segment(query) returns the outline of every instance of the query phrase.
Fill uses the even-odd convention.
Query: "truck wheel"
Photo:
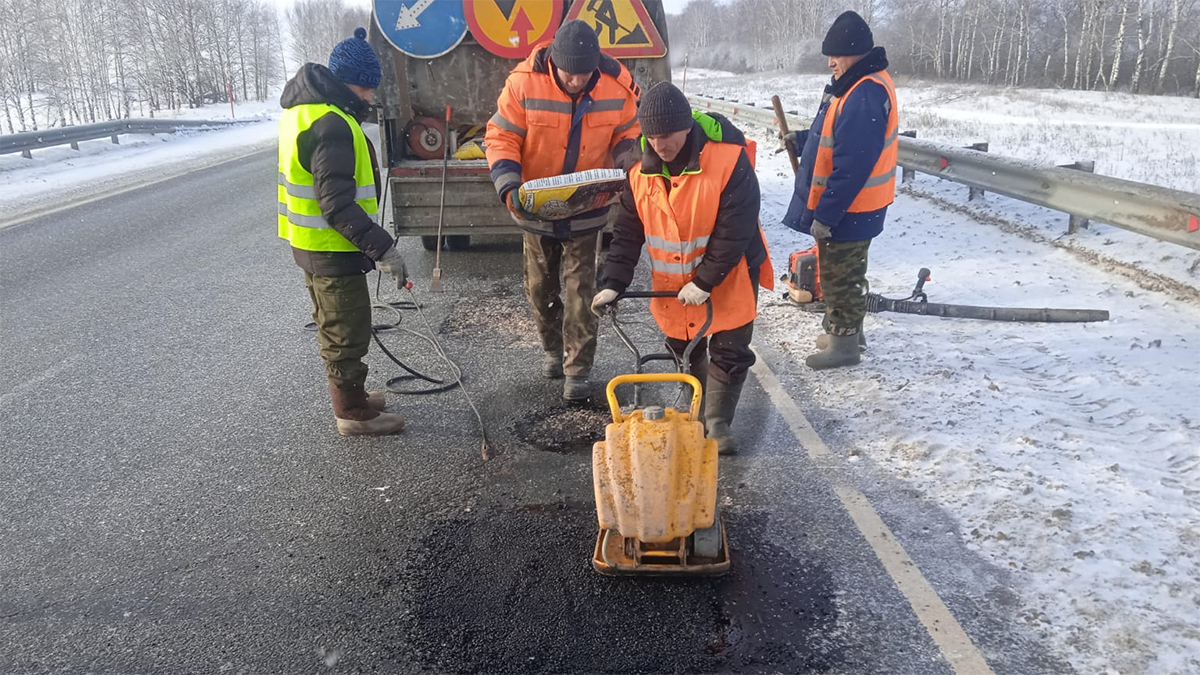
[[[437,250],[437,236],[420,236],[422,247],[427,251],[433,252]]]
[[[469,249],[471,241],[471,235],[448,235],[446,238],[446,244],[450,251],[465,251]]]

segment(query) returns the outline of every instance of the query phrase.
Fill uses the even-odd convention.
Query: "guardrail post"
[[[79,146],[77,142],[71,142],[70,145],[71,149],[78,151],[79,150]]]
[[[913,181],[916,173],[915,169],[906,168],[902,168],[902,183],[907,183]],[[911,138],[917,138],[917,130],[911,130],[902,132],[899,135]]]
[[[1089,224],[1089,219],[1069,213],[1068,234],[1074,234],[1080,229],[1087,229]],[[1094,173],[1094,166],[1095,162],[1092,160],[1081,160],[1071,164],[1065,165],[1059,167],[1083,171],[1090,173]]]
[[[112,134],[111,139],[112,144],[119,144],[118,136],[117,135],[113,135]]]
[[[980,142],[965,146],[965,148],[986,153],[989,146],[988,142]],[[984,196],[985,192],[983,189],[974,187],[969,187],[969,192],[968,201],[972,201],[979,197]]]
[[[21,150],[21,154],[23,158],[28,159],[32,159],[31,151],[29,149]]]

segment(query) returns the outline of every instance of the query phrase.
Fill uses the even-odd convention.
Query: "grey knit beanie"
[[[599,66],[601,53],[596,32],[583,20],[573,20],[560,25],[550,49],[550,57],[555,66],[573,75],[591,73]]]
[[[693,124],[692,109],[683,92],[671,83],[663,81],[656,84],[643,94],[639,105],[637,117],[643,134],[647,136],[660,136],[690,129]]]

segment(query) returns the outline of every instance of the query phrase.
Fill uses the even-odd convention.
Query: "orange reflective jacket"
[[[835,124],[844,103],[857,87],[867,81],[877,82],[886,89],[890,105],[883,149],[865,184],[848,208],[848,212],[859,213],[876,211],[893,203],[895,194],[895,173],[898,149],[898,128],[897,103],[894,86],[889,74],[884,70],[866,75],[857,82],[841,97],[834,97],[830,103],[824,118],[808,199],[808,208],[815,211],[828,180],[833,171],[834,139]]]
[[[672,188],[667,191],[664,175],[642,173],[639,165],[630,170],[630,184],[639,219],[643,224],[647,251],[651,260],[652,288],[657,291],[677,291],[691,281],[704,256],[717,219],[720,198],[744,148],[740,145],[715,141],[710,139],[700,152],[700,170],[669,178]],[[757,317],[755,292],[745,256],[711,293],[714,317],[708,334],[740,328]],[[651,303],[651,310],[661,330],[672,339],[691,339],[704,324],[706,313],[705,306],[684,306],[675,298],[655,298]],[[759,281],[764,287],[773,288],[773,274],[769,253],[759,269]]]
[[[556,84],[548,47],[537,50],[512,70],[497,102],[498,109],[487,125],[485,140],[487,158],[498,193],[502,194],[526,181],[578,171],[614,167],[613,152],[622,141],[636,139],[641,131],[635,118],[640,90],[625,67],[613,58],[602,56],[597,80],[592,88],[574,101]]]

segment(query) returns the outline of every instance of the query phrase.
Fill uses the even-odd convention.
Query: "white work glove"
[[[391,275],[396,279],[398,283],[403,284],[407,279],[407,273],[405,261],[394,245],[376,262],[376,267],[382,272]]]
[[[683,305],[703,305],[709,298],[711,293],[701,289],[693,282],[688,282],[679,292],[677,297]]]
[[[831,228],[827,225],[814,219],[810,227],[810,232],[812,237],[817,240],[824,239],[829,239],[831,236]]]
[[[591,305],[591,310],[595,315],[600,316],[607,310],[609,305],[617,298],[617,291],[610,289],[603,289],[596,293]]]

